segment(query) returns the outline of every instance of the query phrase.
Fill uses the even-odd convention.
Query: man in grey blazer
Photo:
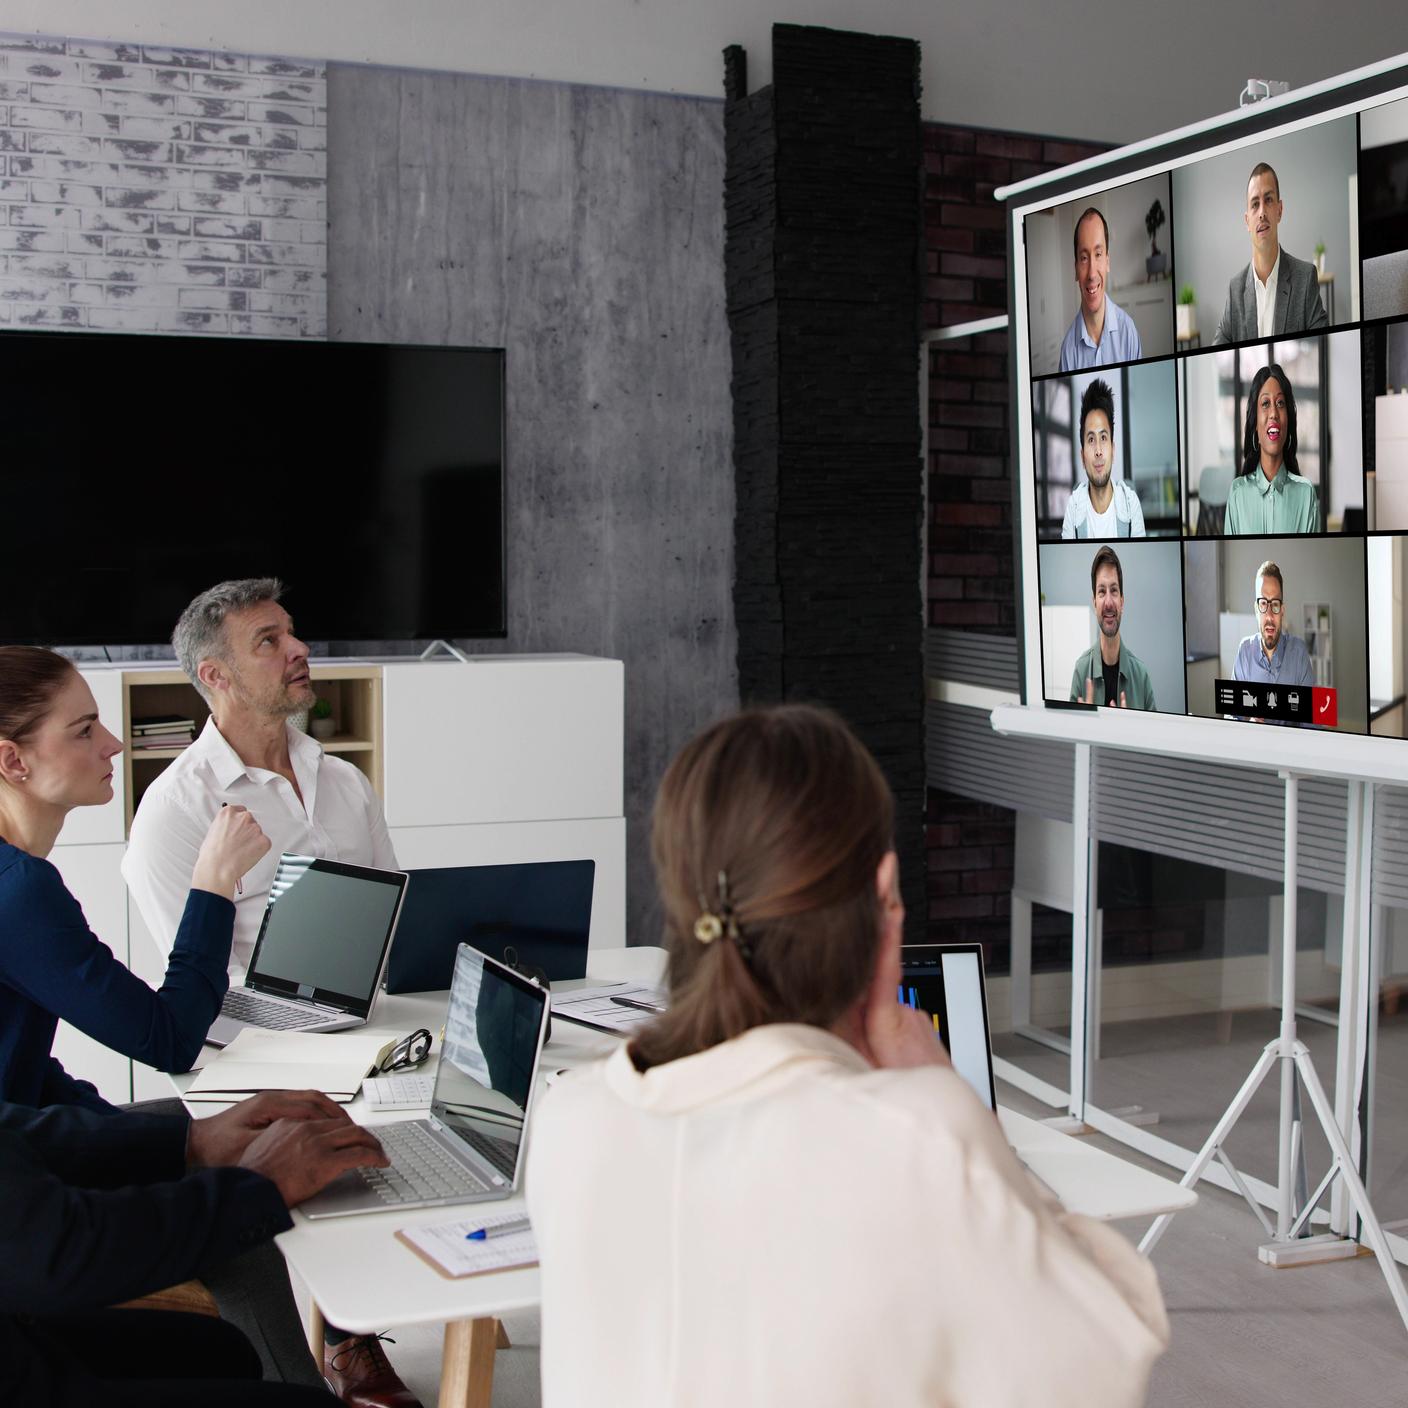
[[[1277,175],[1269,165],[1259,162],[1249,177],[1244,221],[1251,239],[1252,259],[1230,282],[1226,304],[1213,340],[1215,345],[1318,330],[1329,325],[1319,294],[1317,270],[1313,264],[1293,257],[1279,245],[1278,230],[1283,211]]]

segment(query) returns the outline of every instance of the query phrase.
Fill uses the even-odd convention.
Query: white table
[[[1197,1202],[1196,1192],[1162,1176],[1148,1171],[1016,1111],[1000,1107],[998,1113],[1004,1133],[1020,1160],[1054,1193],[1068,1210],[1101,1220],[1116,1220],[1152,1217],[1189,1208]]]
[[[376,1213],[311,1222],[295,1210],[293,1228],[276,1238],[281,1252],[306,1283],[318,1312],[313,1331],[315,1357],[321,1359],[322,1319],[357,1333],[373,1333],[390,1327],[446,1323],[439,1408],[489,1408],[496,1348],[502,1343],[498,1318],[539,1305],[541,1280],[536,1266],[453,1280],[439,1274],[394,1237],[399,1228],[454,1220],[462,1211],[442,1207]],[[1195,1203],[1197,1194],[1018,1113],[1000,1109],[1002,1128],[1021,1159],[1073,1210],[1102,1219],[1130,1218],[1180,1210]],[[422,1025],[437,1033],[444,1021],[447,994],[382,996],[370,1025],[400,1037]],[[618,1039],[558,1020],[542,1061],[544,1073],[591,1060],[611,1051]],[[658,981],[663,973],[665,951],[656,947],[593,953],[590,980]],[[415,1116],[413,1112],[371,1112],[359,1097],[347,1107],[354,1118],[368,1126]],[[496,1215],[524,1209],[522,1193],[489,1206]],[[211,1113],[220,1106],[202,1105],[194,1113]]]

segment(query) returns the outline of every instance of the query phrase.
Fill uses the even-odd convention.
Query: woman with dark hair
[[[1104,1408],[1142,1403],[1151,1364],[1167,1344],[1168,1326],[1153,1270],[1120,1235],[1059,1208],[1020,1167],[991,1113],[952,1069],[928,1017],[897,1003],[902,928],[891,794],[873,758],[836,716],[807,706],[751,710],[715,725],[686,745],[665,773],[651,836],[669,949],[670,1008],[602,1063],[568,1075],[542,1101],[530,1147],[527,1189],[543,1270],[542,1392],[546,1408],[656,1408],[657,1404],[929,1408]]]
[[[225,994],[234,916],[232,898],[237,880],[268,850],[269,842],[245,808],[227,807],[216,817],[200,852],[178,937],[160,990],[154,991],[129,971],[89,929],[79,905],[47,858],[69,811],[78,806],[100,805],[112,799],[113,760],[123,746],[100,722],[89,686],[67,659],[36,646],[0,646],[0,1100],[25,1105],[77,1104],[109,1109],[92,1085],[71,1078],[49,1052],[60,1018],[112,1049],[159,1069],[175,1072],[190,1069]]]
[[[1291,382],[1279,365],[1274,362],[1260,369],[1253,378],[1247,400],[1241,468],[1229,491],[1223,528],[1227,535],[1253,535],[1319,533],[1322,528],[1316,487],[1298,473],[1296,406]]]

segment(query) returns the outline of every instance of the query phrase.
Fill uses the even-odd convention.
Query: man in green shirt
[[[1070,693],[1071,701],[1152,711],[1156,708],[1153,686],[1146,667],[1121,641],[1120,633],[1123,610],[1123,581],[1121,564],[1113,549],[1107,545],[1100,547],[1093,560],[1091,571],[1093,606],[1100,632],[1098,644],[1083,652],[1075,664]]]

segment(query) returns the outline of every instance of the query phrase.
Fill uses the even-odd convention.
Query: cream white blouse
[[[1154,1271],[1121,1234],[1061,1209],[1018,1164],[993,1116],[950,1069],[874,1070],[850,1045],[817,1027],[775,1024],[641,1075],[621,1048],[603,1063],[565,1077],[545,1095],[536,1115],[528,1158],[527,1195],[541,1255],[543,1303],[542,1380],[546,1408],[787,1408],[907,1408],[1113,1408],[1143,1403],[1151,1365],[1168,1343],[1168,1326]]]

